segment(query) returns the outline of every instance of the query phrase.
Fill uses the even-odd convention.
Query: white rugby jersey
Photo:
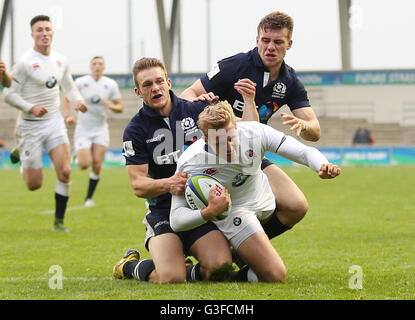
[[[106,123],[107,116],[106,112],[108,108],[101,101],[108,100],[112,101],[121,97],[117,83],[113,79],[103,76],[97,81],[90,75],[86,75],[75,80],[76,85],[87,105],[88,111],[84,113],[78,113],[78,121],[79,125],[88,127],[95,126],[100,126]]]
[[[23,111],[22,118],[28,120],[44,120],[54,117],[52,116],[60,111],[60,105],[61,99],[60,97],[59,86],[61,86],[67,97],[73,102],[83,100],[74,83],[67,60],[64,56],[52,50],[48,56],[43,55],[32,49],[22,57],[20,61],[13,66],[12,71],[13,80],[10,88],[5,89],[5,101],[11,105]],[[42,117],[36,117],[28,111],[35,105],[43,106],[49,111]]]
[[[187,148],[177,161],[177,172],[185,172],[189,175],[204,173],[214,177],[228,189],[232,203],[232,210],[226,219],[214,222],[223,231],[231,226],[232,214],[241,210],[255,212],[260,219],[261,213],[275,209],[275,199],[267,178],[261,169],[261,162],[267,150],[299,163],[305,165],[318,172],[323,163],[328,163],[327,158],[314,147],[309,147],[297,140],[267,125],[252,121],[241,121],[236,124],[239,142],[239,159],[233,163],[221,163],[216,156],[207,148],[204,140],[200,139]],[[170,221],[173,229],[177,231],[189,230],[206,222],[201,215],[200,210],[191,210],[183,196],[173,196]]]

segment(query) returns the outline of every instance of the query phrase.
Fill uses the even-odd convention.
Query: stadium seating
[[[350,146],[355,131],[361,123],[366,123],[368,129],[372,132],[376,146],[407,145],[415,145],[415,126],[402,126],[396,123],[374,123],[362,118],[355,118],[351,119],[329,115],[324,115],[318,114],[322,131],[322,137],[317,143],[307,143],[316,146]],[[142,104],[141,99],[137,99],[133,89],[121,89],[121,93],[125,109],[123,113],[117,114],[108,111],[108,120],[111,134],[110,148],[116,149],[121,148],[122,135],[126,125]],[[11,149],[14,145],[14,133],[15,123],[18,111],[5,103],[3,97],[0,98],[0,138],[4,140],[4,149]],[[275,115],[269,121],[270,125],[288,134],[292,134],[288,128],[282,125],[280,118]],[[73,134],[74,126],[68,128],[70,140],[73,141]],[[178,89],[174,91],[179,94],[182,89]],[[283,110],[288,111],[285,107]]]

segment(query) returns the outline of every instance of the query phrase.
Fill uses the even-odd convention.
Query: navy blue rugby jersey
[[[287,104],[291,110],[310,106],[309,100],[305,89],[303,85],[296,75],[295,70],[283,62],[280,73],[277,79],[268,84],[269,74],[268,67],[265,67],[259,55],[257,46],[253,50],[226,58],[218,62],[213,69],[200,78],[201,81],[206,91],[211,92],[219,96],[220,100],[227,100],[232,106],[236,116],[241,117],[244,105],[242,96],[233,88],[234,83],[244,78],[248,78],[256,84],[256,95],[255,100],[261,123],[266,123],[273,114],[283,105]]]
[[[131,120],[125,128],[123,136],[123,155],[126,161],[126,165],[133,165],[148,164],[148,176],[155,179],[167,178],[173,176],[176,170],[176,163],[178,158],[186,147],[201,137],[202,133],[197,126],[198,116],[209,103],[205,102],[192,102],[179,98],[170,90],[170,94],[172,101],[172,110],[169,117],[164,117],[156,113],[155,111],[145,104]],[[171,202],[171,193],[166,193],[154,198],[147,200],[151,211],[156,214],[169,214]]]

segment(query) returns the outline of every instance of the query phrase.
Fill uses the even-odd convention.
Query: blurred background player
[[[324,155],[315,148],[306,146],[297,140],[263,124],[253,121],[244,121],[236,122],[231,106],[224,100],[205,109],[199,116],[198,126],[205,136],[193,144],[180,156],[177,165],[177,172],[191,175],[200,174],[206,171],[213,172],[213,177],[219,181],[229,192],[232,203],[231,211],[225,219],[217,221],[213,221],[224,234],[238,254],[248,265],[252,270],[246,268],[240,272],[245,274],[245,280],[239,273],[237,280],[246,281],[284,282],[286,275],[286,269],[281,258],[264,232],[260,222],[264,222],[273,215],[275,208],[275,199],[266,176],[260,168],[263,157],[266,151],[272,152],[307,166],[314,170],[323,179],[333,178],[340,174],[340,169],[335,164],[330,164]],[[172,199],[170,223],[173,229],[178,232],[188,230],[204,224],[229,208],[226,197],[218,200],[214,189],[210,191],[208,206],[200,210],[194,210],[190,209],[184,196],[174,195]]]
[[[64,218],[67,204],[70,193],[70,150],[66,127],[60,111],[60,98],[59,87],[61,86],[66,95],[76,104],[75,109],[86,113],[87,107],[73,81],[67,60],[64,56],[50,49],[54,33],[49,16],[40,15],[33,18],[30,23],[31,29],[31,35],[34,41],[33,49],[26,53],[14,67],[11,73],[13,80],[10,88],[5,90],[5,101],[12,106],[22,111],[19,116],[17,123],[18,147],[20,156],[22,176],[29,190],[38,190],[42,185],[43,180],[42,161],[42,154],[43,150],[47,151],[54,166],[57,176],[55,191],[55,214],[54,231],[69,231],[64,225]]]
[[[120,114],[124,109],[118,85],[116,82],[108,77],[104,76],[105,64],[104,58],[100,56],[96,56],[91,59],[90,66],[91,74],[80,77],[75,80],[76,85],[87,104],[88,112],[84,113],[79,113],[77,121],[70,113],[70,103],[67,97],[63,98],[62,107],[67,125],[77,123],[74,135],[74,142],[77,166],[81,169],[87,169],[92,163],[92,170],[89,176],[89,182],[86,196],[84,204],[88,207],[94,206],[95,204],[92,197],[99,181],[103,162],[106,150],[109,145],[110,138],[107,120],[107,109]]]
[[[249,78],[256,84],[256,94],[255,101],[261,122],[266,123],[277,110],[287,104],[293,114],[280,113],[284,120],[283,125],[289,125],[291,130],[295,131],[297,136],[309,141],[318,141],[321,135],[319,122],[309,102],[306,90],[293,69],[284,62],[285,55],[292,45],[293,19],[285,13],[275,11],[264,17],[260,22],[257,28],[256,48],[246,53],[240,53],[219,61],[215,67],[205,75],[194,83],[179,96],[185,99],[195,101],[201,97],[209,102],[213,98],[221,100],[227,100],[231,105],[236,116],[240,117],[244,109],[244,104],[240,94],[234,90],[234,84],[238,79]],[[308,210],[308,204],[307,200],[302,192],[286,173],[265,158],[262,165],[263,172],[267,175],[277,202],[277,212],[264,228],[268,236],[272,238],[290,229],[303,218]]]
[[[0,60],[0,84],[4,87],[10,87],[12,81],[12,77],[7,71],[7,69],[3,60],[1,58]]]

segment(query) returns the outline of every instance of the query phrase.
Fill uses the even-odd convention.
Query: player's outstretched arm
[[[311,141],[318,141],[321,136],[321,131],[319,122],[317,117],[311,107],[304,107],[293,110],[293,114],[282,113],[279,115],[284,119],[283,124],[284,125],[290,126],[290,130],[295,131],[297,136],[301,136],[304,140]]]

